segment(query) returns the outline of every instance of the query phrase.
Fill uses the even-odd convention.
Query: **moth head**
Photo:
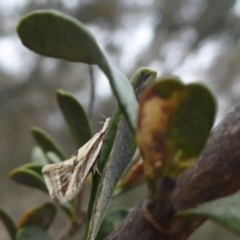
[[[108,131],[110,124],[111,118],[107,118],[105,121],[105,122],[101,131],[102,133],[106,133]]]

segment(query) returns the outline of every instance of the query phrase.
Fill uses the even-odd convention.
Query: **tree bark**
[[[159,185],[158,205],[150,209],[148,205],[149,200],[147,199],[141,201],[119,226],[119,227],[106,238],[108,240],[123,240],[128,239],[135,240],[183,240],[188,238],[206,219],[190,220],[175,220],[171,217],[178,211],[194,207],[202,203],[235,193],[240,189],[240,103],[224,119],[212,132],[203,150],[195,164],[190,167],[177,178],[175,186],[171,187],[162,182]]]

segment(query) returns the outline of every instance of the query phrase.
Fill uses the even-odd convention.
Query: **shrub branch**
[[[185,171],[176,181],[176,186],[168,189],[165,193],[162,190],[163,185],[159,183],[159,192],[164,194],[157,194],[159,205],[149,209],[148,206],[149,199],[142,200],[113,233],[112,233],[105,239],[112,240],[118,239],[147,240],[153,240],[157,239],[162,240],[183,240],[188,238],[205,220],[178,220],[168,217],[174,215],[177,211],[195,207],[202,203],[232,194],[240,189],[240,104],[229,113],[219,125],[212,132],[197,162]],[[162,201],[170,203],[161,205]],[[151,215],[151,220],[148,219]]]

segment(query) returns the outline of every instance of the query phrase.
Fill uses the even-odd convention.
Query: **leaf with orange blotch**
[[[123,179],[120,183],[120,187],[125,188],[130,188],[137,184],[142,178],[144,176],[144,172],[143,163],[142,159],[141,159],[133,165],[126,174]]]
[[[19,229],[25,226],[33,225],[37,225],[43,229],[46,230],[49,228],[53,221],[55,217],[56,213],[56,208],[54,204],[49,202],[48,202],[39,207],[33,208],[24,213],[19,219],[18,228]]]
[[[214,98],[210,91],[204,86],[198,83],[194,83],[185,85],[178,79],[174,77],[169,77],[160,80],[148,87],[142,95],[140,99],[140,103],[137,126],[136,140],[141,150],[144,160],[145,175],[149,183],[149,187],[153,190],[155,185],[155,181],[159,176],[166,175],[175,178],[185,169],[194,162],[201,151],[208,137],[213,124],[216,110],[216,103]]]
[[[140,152],[139,155],[140,156],[139,160],[135,162],[130,164],[130,165],[119,182],[114,192],[114,197],[118,196],[130,190],[135,187],[139,186],[140,184],[144,183],[144,169],[143,160],[140,155]]]

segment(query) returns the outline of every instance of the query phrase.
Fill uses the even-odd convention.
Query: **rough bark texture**
[[[183,173],[177,180],[175,186],[169,195],[168,192],[166,200],[166,194],[159,194],[159,203],[162,203],[149,211],[148,205],[148,199],[141,201],[139,205],[134,209],[117,229],[107,237],[108,240],[119,239],[123,240],[128,239],[135,240],[183,240],[188,238],[205,220],[180,220],[171,220],[171,216],[177,211],[194,207],[202,203],[235,193],[240,187],[240,104],[232,111],[226,117],[213,131],[208,141],[197,162]],[[160,184],[159,192],[163,192],[164,185]],[[153,221],[148,216],[155,216]],[[165,212],[164,220],[161,215]],[[164,202],[169,204],[161,204]]]

